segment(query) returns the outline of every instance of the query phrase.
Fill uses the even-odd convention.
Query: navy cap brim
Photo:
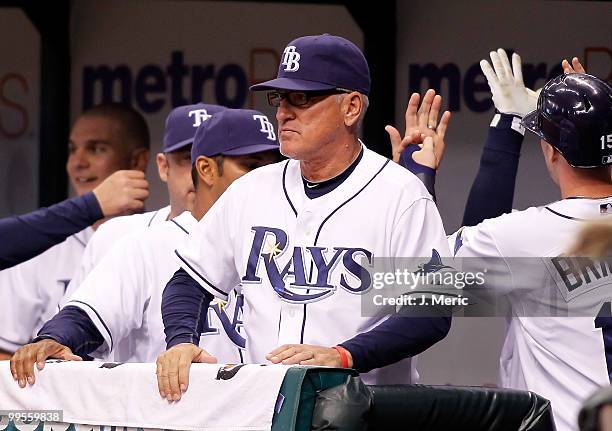
[[[314,91],[329,90],[337,88],[333,85],[319,82],[293,78],[277,78],[257,84],[250,87],[250,91],[276,90],[278,89],[292,91]]]
[[[265,143],[263,144],[256,144],[247,146],[243,146],[238,148],[226,150],[220,154],[231,156],[236,156],[253,154],[273,150],[279,150],[279,144],[269,144]]]
[[[525,115],[521,121],[521,125],[526,129],[535,134],[543,138],[543,136],[538,124],[538,112],[539,111],[535,110]]]
[[[162,148],[163,153],[170,153],[178,150],[191,145],[193,144],[194,138],[190,138],[190,139],[179,142],[167,147]]]

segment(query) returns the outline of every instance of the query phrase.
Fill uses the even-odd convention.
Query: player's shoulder
[[[387,158],[380,155],[373,151],[366,148],[364,151],[364,161],[372,165],[372,169],[379,167],[379,171],[376,177],[376,182],[378,186],[384,188],[385,193],[398,197],[403,196],[412,199],[426,198],[431,199],[431,196],[419,178],[407,169]]]
[[[514,253],[522,249],[524,244],[530,243],[537,234],[538,230],[545,229],[542,225],[542,217],[545,211],[545,207],[530,207],[523,210],[507,213],[494,218],[486,219],[474,226],[467,226],[463,227],[449,237],[449,245],[457,251],[463,244],[469,244],[472,249],[481,251],[476,254],[487,256],[497,254],[490,250],[495,250],[503,255]]]
[[[136,229],[144,227],[151,227],[165,220],[170,210],[169,206],[153,211],[137,214],[115,217],[105,222],[98,228],[94,237],[98,239],[102,237],[110,237],[117,238],[133,231]]]
[[[168,236],[185,236],[189,235],[193,228],[198,222],[189,211],[185,211],[174,218],[155,225],[148,229],[139,232],[139,235],[143,238],[154,238]]]
[[[514,210],[509,213],[503,214],[497,217],[486,219],[477,225],[462,228],[464,233],[473,232],[488,232],[493,234],[500,233],[518,235],[525,231],[526,226],[531,225],[543,215],[545,208],[541,206],[536,206],[521,210]]]

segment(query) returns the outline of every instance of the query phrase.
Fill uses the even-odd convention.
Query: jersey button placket
[[[304,305],[291,303],[283,301],[281,307],[282,321],[283,323],[279,329],[279,345],[285,344],[300,343],[302,327],[304,316]],[[314,245],[315,236],[316,234],[313,219],[314,214],[310,209],[306,208],[297,216],[296,229],[292,239],[293,246],[302,248],[305,270],[307,274],[310,272],[311,262],[309,253],[306,249],[306,247]],[[290,279],[286,284],[290,284]]]

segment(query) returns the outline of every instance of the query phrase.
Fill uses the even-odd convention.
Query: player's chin
[[[71,180],[71,185],[76,195],[81,196],[85,194],[93,191],[102,181],[80,182],[75,180]]]
[[[300,147],[299,142],[295,139],[281,139],[279,143],[280,143],[280,153],[284,156],[293,159],[299,159],[300,153]]]

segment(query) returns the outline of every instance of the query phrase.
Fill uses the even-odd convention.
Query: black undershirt
[[[302,177],[305,193],[309,199],[314,199],[322,196],[332,191],[345,181],[355,169],[362,158],[363,154],[363,148],[362,148],[357,158],[344,172],[333,178],[320,182],[311,182]]]

